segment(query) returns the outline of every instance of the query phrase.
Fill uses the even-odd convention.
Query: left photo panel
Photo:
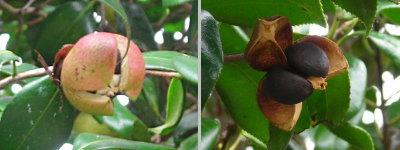
[[[194,150],[198,147],[198,73],[198,0],[103,0],[0,0],[0,150],[64,150],[83,149],[93,150],[102,149],[173,150],[177,149]]]

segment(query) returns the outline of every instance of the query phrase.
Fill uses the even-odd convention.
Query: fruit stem
[[[333,20],[332,26],[329,31],[327,37],[328,38],[332,40],[333,40],[334,36],[335,33],[337,28],[338,28],[340,22],[338,18],[338,14],[336,13],[335,13]]]
[[[29,78],[42,76],[48,74],[48,71],[52,72],[53,68],[52,66],[49,66],[47,71],[45,68],[40,68],[31,70],[17,74],[14,76],[10,76],[0,80],[0,89],[1,89],[10,84],[15,82],[23,80]],[[153,70],[146,70],[146,74],[151,75],[163,77],[173,77],[182,78],[181,74],[175,72],[157,71]]]
[[[244,53],[239,53],[241,54],[235,54],[224,56],[224,62],[230,62],[237,61],[241,61],[245,59]]]

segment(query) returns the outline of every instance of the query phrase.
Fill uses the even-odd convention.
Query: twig
[[[243,53],[239,53],[241,54],[236,54],[224,56],[224,62],[228,62],[239,61],[244,60],[245,57]]]
[[[389,150],[390,148],[390,138],[388,130],[389,126],[388,122],[387,111],[385,104],[387,101],[384,100],[383,91],[383,82],[382,75],[383,71],[382,64],[381,55],[379,50],[376,46],[372,45],[371,45],[375,53],[376,53],[375,58],[377,64],[378,82],[379,86],[378,87],[380,90],[382,94],[381,95],[382,104],[378,107],[381,109],[382,113],[383,120],[382,135],[383,133],[382,143],[385,150]],[[379,30],[377,24],[380,24],[376,21],[375,20],[374,26],[374,30]]]
[[[0,80],[0,90],[9,84],[25,79],[35,77],[43,76],[48,74],[44,68],[39,68],[37,69],[36,69],[20,73],[14,76],[10,76]],[[179,73],[175,72],[156,71],[152,70],[146,70],[146,74],[151,75],[159,76],[164,77],[176,77],[180,78],[181,76]],[[52,66],[49,66],[49,71],[50,71],[54,70]]]
[[[180,74],[176,72],[172,72],[158,71],[150,70],[146,70],[146,74],[151,75],[165,77],[175,77],[180,78],[181,76]]]
[[[44,68],[40,68],[32,70],[17,74],[16,76],[10,76],[5,78],[1,80],[0,81],[0,89],[3,88],[9,84],[25,79],[35,77],[46,75],[47,73]],[[52,66],[51,68],[48,69],[52,69]]]

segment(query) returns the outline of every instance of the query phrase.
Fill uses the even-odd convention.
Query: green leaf
[[[191,82],[192,83],[197,84],[198,82],[198,58],[196,57],[191,56],[187,55],[183,55],[185,56],[181,56],[175,57],[173,59],[173,63],[178,73],[179,72],[182,76],[183,78]]]
[[[340,124],[344,119],[348,110],[350,102],[350,84],[349,73],[350,72],[346,71],[345,72],[333,78],[328,80],[328,86],[326,90],[326,102],[325,104],[326,112],[325,116],[327,120],[331,121],[335,124]]]
[[[347,149],[349,148],[349,144],[345,141],[338,137],[327,129],[326,127],[322,125],[319,125],[309,130],[307,130],[308,132],[313,134],[309,136],[313,139],[313,140],[315,144],[315,149],[319,149],[322,150],[326,149],[337,150],[342,150]]]
[[[87,150],[96,149],[118,149],[137,150],[174,150],[176,149],[168,146],[167,146],[148,143],[136,141],[131,141],[123,139],[115,138],[112,137],[93,134],[87,133],[82,133],[77,136],[74,141],[73,145],[74,145],[73,149],[76,150],[84,150],[89,149]]]
[[[201,14],[201,64],[202,68],[201,75],[201,86],[202,84],[201,91],[201,108],[203,108],[211,94],[217,80],[221,72],[223,60],[223,53],[217,23],[211,14],[206,11],[202,11]]]
[[[400,110],[399,112],[400,106],[400,101],[397,101],[388,106],[387,114],[389,119],[389,121],[391,121],[395,119],[395,120],[399,120],[400,118]],[[399,127],[400,125],[400,121],[396,121],[398,122],[394,122],[393,127]]]
[[[13,71],[14,69],[12,64],[8,64],[10,65],[5,65],[1,67],[0,68],[0,78],[3,78],[9,76],[13,74]],[[35,69],[39,68],[35,66],[34,65],[25,63],[20,63],[22,64],[16,65],[17,74],[20,73]],[[29,78],[24,81],[26,81],[28,82],[36,80],[38,78]]]
[[[138,118],[133,114],[125,107],[121,105],[119,101],[115,99],[114,101],[113,99],[114,107],[114,115],[112,116],[95,116],[96,120],[101,120],[102,123],[106,123],[109,127],[111,129],[115,131],[122,136],[127,139],[131,139],[137,141],[142,141],[149,142],[150,140],[150,135],[148,131],[147,126]]]
[[[142,8],[139,4],[126,2],[124,1],[122,4],[127,14],[128,13],[129,14],[128,18],[131,30],[132,31],[131,36],[134,42],[141,48],[147,50],[157,50],[158,46],[154,39],[154,32],[150,22],[147,16]],[[125,33],[126,32],[123,23],[119,23],[122,22],[121,17],[117,17],[118,28],[121,33]]]
[[[336,135],[341,138],[348,142],[348,143],[358,147],[362,149],[369,150],[375,149],[374,148],[374,144],[369,134],[363,128],[356,126],[348,124],[341,124],[343,125],[335,126],[330,126],[328,125],[329,130]]]
[[[171,132],[179,122],[181,118],[183,111],[184,96],[184,92],[182,84],[180,79],[174,77],[171,81],[168,91],[167,97],[167,101],[166,116],[165,123],[162,125],[154,128],[150,128],[149,130],[154,133],[158,134],[165,135]]]
[[[201,124],[201,128],[202,132],[201,133],[201,145],[200,150],[210,150],[214,148],[216,144],[220,134],[221,126],[219,122],[218,121],[206,118],[202,118]]]
[[[192,132],[197,131],[198,127],[198,114],[197,112],[194,112],[187,114],[183,116],[181,120],[175,129],[174,132],[175,135],[180,137],[181,136],[186,134],[190,134]]]
[[[74,114],[72,106],[69,103],[65,98],[61,99],[60,91],[53,83],[51,79],[47,77],[43,77],[36,81],[29,83],[21,90],[7,106],[3,114],[0,124],[0,144],[3,149],[41,149],[45,148],[50,149],[54,149],[58,148],[65,143],[69,136],[72,129],[73,119]],[[61,111],[59,111],[61,105],[62,107]],[[63,100],[63,105],[60,104]]]
[[[1,100],[0,101],[0,121],[1,119],[1,118],[7,105],[8,105],[10,101],[8,101],[3,99]]]
[[[353,56],[347,55],[346,55],[350,68],[349,72],[351,88],[350,86],[350,96],[351,102],[350,100],[350,105],[347,116],[347,120],[352,118],[356,115],[365,104],[364,97],[366,89],[367,81],[367,70],[365,65],[362,60],[359,59]]]
[[[172,71],[176,71],[175,65],[173,63],[173,59],[176,57],[180,56],[184,56],[184,54],[182,53],[177,52],[173,51],[154,51],[150,52],[144,52],[143,54],[146,65],[146,69],[155,70]]]
[[[275,150],[284,150],[286,149],[288,144],[290,140],[293,135],[293,131],[284,131],[278,128],[273,125],[270,125],[269,128],[270,128],[269,131],[271,137],[268,142],[268,149]]]
[[[311,118],[308,108],[308,101],[303,101],[301,113],[297,122],[294,128],[293,127],[293,132],[296,133],[300,133],[306,129],[310,128],[311,126]]]
[[[259,18],[264,18],[276,15],[280,15],[288,17],[292,25],[315,23],[326,27],[326,21],[323,13],[321,4],[319,0],[304,0],[300,1],[292,0],[282,0],[278,1],[266,0],[254,0],[250,1],[246,0],[202,0],[202,8],[208,11],[218,20],[222,22],[235,25],[252,27],[256,24]]]
[[[182,141],[182,142],[179,147],[178,150],[196,150],[198,146],[198,135],[197,133],[187,138],[186,140]]]
[[[331,79],[327,80],[328,85],[325,91],[315,90],[310,97],[306,99],[308,106],[308,110],[312,118],[314,123],[317,123],[323,121],[329,121],[335,124],[340,124],[344,119],[348,110],[350,102],[350,85],[349,72],[345,70],[345,72]]]
[[[372,27],[373,22],[375,18],[375,14],[377,10],[377,0],[330,0],[342,8],[358,17],[364,24],[368,33]]]
[[[118,14],[122,19],[124,23],[125,27],[126,35],[128,39],[131,39],[131,29],[129,23],[128,17],[126,13],[119,0],[98,0],[108,6]],[[127,42],[127,45],[129,45],[130,42]],[[128,49],[129,46],[127,46]]]
[[[76,2],[69,2],[59,6],[42,22],[39,30],[35,37],[31,43],[34,43],[33,48],[39,51],[39,52],[45,59],[48,64],[52,64],[54,60],[54,57],[60,48],[65,44],[72,44],[79,40],[83,36],[90,33],[94,32],[97,25],[94,19],[93,14],[94,11],[92,7],[95,1],[89,3],[74,1]],[[36,57],[35,53],[31,54]]]
[[[224,67],[221,74],[216,86],[217,90],[234,121],[244,130],[255,137],[264,142],[268,141],[269,137],[269,122],[263,114],[260,109],[257,102],[256,98],[256,94],[259,82],[263,77],[265,73],[256,71],[249,67],[247,63],[243,61],[237,62],[228,62],[224,63]]]
[[[181,4],[186,2],[190,2],[192,0],[162,0],[162,3],[163,7],[168,7]]]
[[[221,23],[219,27],[220,27],[220,34],[222,45],[222,47],[225,51],[224,55],[243,53],[247,44],[249,40],[249,38],[246,34],[240,27],[227,24],[223,23]]]
[[[161,119],[159,108],[158,100],[159,100],[161,96],[159,96],[159,90],[157,86],[158,83],[156,78],[152,77],[146,77],[144,81],[143,88],[142,87],[142,92],[146,100],[147,101],[148,101],[151,108],[154,112],[157,117],[157,118]]]
[[[192,50],[192,55],[198,56],[198,1],[196,0],[192,2],[192,12],[191,12],[189,28],[187,32],[188,32],[188,42],[191,52]]]
[[[377,32],[371,32],[369,36],[369,37],[379,49],[380,50],[387,56],[392,60],[397,67],[400,67],[400,38]]]
[[[383,1],[378,1],[378,7],[377,14],[381,13],[382,14],[391,21],[396,24],[400,25],[400,5],[392,3],[393,2]]]
[[[376,86],[373,86],[369,87],[366,91],[365,97],[365,101],[367,101],[367,103],[371,103],[371,102],[376,105],[377,101],[377,95],[376,95],[379,91],[379,90]],[[371,111],[374,111],[375,109],[376,108],[369,106],[371,105],[367,105],[367,109]]]
[[[0,65],[4,64],[5,62],[14,61],[12,60],[16,61],[20,58],[11,51],[5,50],[0,50]]]

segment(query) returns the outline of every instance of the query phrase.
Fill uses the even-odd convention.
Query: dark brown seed
[[[298,43],[287,49],[286,54],[289,66],[291,67],[302,75],[308,77],[308,76],[325,77],[327,76],[329,68],[329,60],[327,56],[323,50],[315,44],[307,42],[300,42],[302,43]]]
[[[262,96],[270,96],[279,103],[291,105],[292,104],[296,104],[303,101],[312,94],[313,90],[312,84],[304,78],[296,74],[283,70],[272,71],[268,72],[264,79],[262,80],[261,84],[262,92],[263,90]]]

